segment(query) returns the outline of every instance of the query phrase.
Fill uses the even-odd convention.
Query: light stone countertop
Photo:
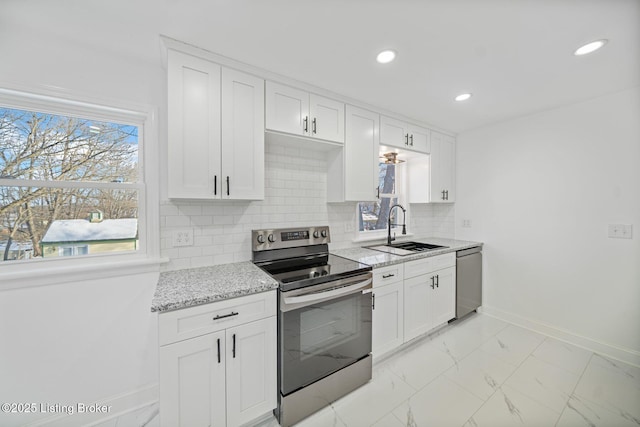
[[[161,273],[151,307],[151,312],[160,312],[179,309],[251,294],[272,290],[278,288],[278,282],[251,262],[244,262],[165,272]]]
[[[151,312],[161,312],[179,309],[261,292],[277,289],[279,285],[277,281],[251,262],[247,261],[237,263],[217,265],[206,267],[172,271],[161,273],[151,307]],[[483,243],[432,237],[434,238],[413,238],[412,241],[442,245],[448,248],[439,249],[405,256],[400,256],[361,247],[331,250],[332,254],[356,261],[377,268],[423,258],[439,255],[473,247],[482,246]]]
[[[414,241],[424,243],[429,243],[448,247],[425,252],[416,252],[415,254],[400,256],[363,247],[357,248],[348,248],[329,251],[333,254],[377,268],[423,258],[440,255],[461,250],[484,245],[480,242],[465,241],[445,238],[428,237],[424,238],[399,239],[395,242],[408,241]],[[373,246],[376,244],[373,243],[366,246]]]

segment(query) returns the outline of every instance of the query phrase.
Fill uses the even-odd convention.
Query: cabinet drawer
[[[276,315],[276,290],[244,296],[160,314],[159,319],[159,342],[161,346],[232,327],[249,322]]]
[[[456,256],[455,252],[406,262],[404,268],[404,277],[409,278],[428,273],[448,267],[455,266],[456,262]]]
[[[395,264],[397,265],[388,266],[380,268],[373,269],[373,286],[374,288],[382,286],[393,283],[400,282],[403,280],[404,272],[404,268],[403,264]]]

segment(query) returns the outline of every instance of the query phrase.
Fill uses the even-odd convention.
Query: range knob
[[[322,237],[325,238],[326,238],[328,234],[326,229],[324,230],[322,230],[321,233]]]
[[[257,234],[257,239],[258,243],[263,244],[265,242],[265,238],[263,234],[259,234],[258,236]]]
[[[317,230],[313,232],[313,236],[314,238],[318,238],[319,237],[319,233]]]
[[[275,242],[275,236],[273,234],[269,234],[268,237],[268,241],[272,243]]]

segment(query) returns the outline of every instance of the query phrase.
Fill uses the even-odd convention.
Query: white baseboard
[[[492,307],[484,305],[481,312],[488,315],[510,323],[533,331],[574,345],[602,355],[640,368],[640,352],[625,348],[619,347],[576,334],[539,321],[527,318]]]
[[[71,405],[73,411],[60,411],[60,413],[40,419],[26,425],[25,427],[38,427],[42,426],[51,427],[86,427],[111,420],[154,404],[159,401],[159,390],[158,383],[153,383],[135,390],[129,391],[94,402],[96,405],[110,407],[108,411],[103,413],[89,412],[78,412],[77,406]],[[92,405],[85,402],[84,405]]]

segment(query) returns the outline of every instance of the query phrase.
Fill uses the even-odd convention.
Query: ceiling
[[[209,0],[2,0],[0,23],[16,23],[76,44],[89,45],[133,58],[156,61],[158,57],[158,35],[162,34],[237,60],[315,85],[453,132],[459,132],[595,97],[640,85],[640,0]],[[602,38],[610,40],[604,49],[583,57],[575,57],[572,52],[583,43]],[[376,53],[385,48],[395,49],[399,55],[394,63],[382,65],[375,62]],[[473,92],[473,97],[467,102],[454,102],[453,97],[464,92]]]

